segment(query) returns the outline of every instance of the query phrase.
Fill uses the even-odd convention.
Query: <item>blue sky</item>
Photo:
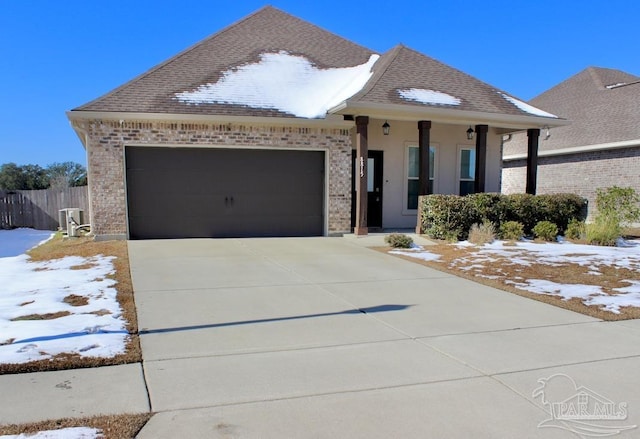
[[[37,164],[45,166],[53,162],[70,161],[86,164],[84,149],[68,123],[65,112],[100,96],[204,38],[267,4],[261,1],[171,0],[111,0],[107,2],[31,0],[0,0],[0,127],[0,163]],[[640,38],[636,32],[640,3],[635,0],[611,0],[604,2],[589,0],[492,1],[446,0],[349,2],[328,0],[314,2],[273,0],[270,4],[380,53],[401,43],[468,73],[526,101],[589,66],[615,68],[640,76]]]

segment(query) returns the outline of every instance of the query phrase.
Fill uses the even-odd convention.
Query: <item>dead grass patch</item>
[[[18,321],[41,320],[52,320],[70,315],[71,313],[67,311],[60,311],[55,313],[37,314],[32,314],[16,317],[11,319],[10,321]]]
[[[34,434],[40,431],[55,430],[64,428],[83,427],[94,428],[102,431],[104,439],[133,439],[152,416],[152,413],[145,413],[141,414],[106,415],[83,418],[66,418],[26,424],[15,424],[0,426],[0,435],[5,435]]]
[[[89,263],[87,263],[76,265],[69,267],[70,270],[82,270],[94,268],[98,265],[97,264],[88,262]]]
[[[94,311],[87,314],[90,314],[100,316],[108,315],[113,314],[108,310],[104,309],[100,309],[102,310]]]
[[[85,296],[81,296],[73,294],[70,294],[63,299],[63,302],[75,307],[84,306],[88,305],[89,301]]]
[[[525,279],[541,279],[564,284],[570,283],[600,286],[607,294],[617,294],[613,289],[630,285],[623,280],[640,280],[640,272],[632,270],[601,265],[597,268],[600,275],[593,274],[590,267],[569,263],[552,265],[537,263],[532,258],[530,266],[513,263],[508,256],[497,255],[492,253],[485,255],[493,259],[486,262],[475,262],[480,247],[463,247],[442,243],[427,247],[429,252],[441,255],[440,259],[433,261],[426,261],[402,255],[392,254],[397,257],[486,285],[593,317],[610,321],[640,318],[640,307],[621,307],[619,315],[595,306],[585,306],[579,298],[564,300],[560,297],[533,293],[519,288],[512,283],[520,283]],[[378,248],[379,251],[389,252],[390,248]]]
[[[35,302],[35,300],[30,300],[32,301],[27,301],[20,304],[19,306],[25,306],[31,304]]]
[[[15,340],[15,338],[11,338],[1,342],[0,341],[0,346],[12,344]]]
[[[63,239],[59,233],[52,239],[28,253],[32,261],[43,261],[62,258],[66,256],[74,256],[89,257],[101,255],[108,256],[115,256],[114,262],[115,274],[108,276],[116,281],[117,299],[122,309],[123,316],[127,322],[127,330],[129,334],[125,352],[110,358],[88,357],[82,357],[76,354],[61,354],[47,360],[40,360],[22,364],[0,364],[0,374],[20,373],[94,367],[133,363],[142,361],[138,332],[138,326],[129,263],[126,241],[94,241],[90,238],[81,238]]]

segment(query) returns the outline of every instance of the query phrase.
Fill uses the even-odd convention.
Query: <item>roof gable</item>
[[[384,55],[374,67],[374,75],[363,90],[347,101],[351,103],[391,104],[449,108],[461,110],[518,115],[533,115],[555,117],[550,114],[543,114],[523,105],[525,103],[512,97],[506,93],[463,72],[405,46],[398,45]]]
[[[513,116],[538,117],[556,118],[508,95],[500,90],[427,56],[401,45],[380,56],[370,50],[275,8],[267,6],[224,29],[105,95],[72,111],[184,114],[252,117],[277,116],[281,117],[324,118],[329,110],[343,104],[356,103],[366,110],[369,103],[417,109],[420,117],[429,117],[429,108],[443,108],[479,113]]]
[[[213,84],[220,80],[224,73],[260,61],[264,54],[285,52],[294,56],[304,56],[315,68],[322,69],[351,67],[367,63],[374,52],[270,6],[267,6],[209,37],[104,96],[75,109],[85,111],[100,111],[237,115],[248,116],[281,116],[287,113],[271,108],[254,108],[226,103],[190,105],[177,99],[180,93],[193,91],[204,85]]]
[[[619,70],[595,67],[589,67],[560,83],[531,100],[531,104],[551,111],[564,118],[571,120],[571,125],[553,128],[548,139],[540,142],[540,151],[550,151],[568,148],[631,141],[640,139],[640,77]],[[505,155],[520,154],[526,152],[526,139],[520,136],[505,144]]]
[[[546,150],[640,139],[640,113],[638,105],[640,101],[640,78],[618,70],[590,67],[586,69],[531,100],[532,104],[549,110],[573,121],[570,126],[554,129],[550,140],[542,143]]]

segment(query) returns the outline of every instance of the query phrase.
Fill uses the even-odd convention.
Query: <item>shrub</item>
[[[485,221],[479,225],[479,223],[473,224],[469,231],[468,238],[469,242],[477,245],[481,245],[495,241],[495,226],[489,221]]]
[[[455,195],[430,195],[421,197],[420,211],[422,229],[427,236],[437,239],[454,239],[463,240],[468,238],[468,234],[473,224],[491,221],[498,230],[502,224],[508,221],[516,221],[523,225],[524,234],[530,234],[537,223],[541,221],[549,221],[556,224],[557,228],[564,232],[571,218],[584,219],[586,215],[586,200],[576,195],[568,194],[538,195],[522,194],[505,195],[486,193],[468,195],[463,197]]]
[[[404,234],[393,233],[384,237],[385,242],[394,248],[410,248],[413,243],[412,238]]]
[[[454,232],[456,240],[462,240],[467,238],[467,234],[472,224],[481,221],[472,210],[469,204],[464,197],[453,195],[430,195],[423,197],[422,212],[422,224],[424,232],[427,236],[436,239],[445,239],[450,240]]]
[[[513,194],[508,196],[504,203],[505,204],[504,208],[506,213],[507,220],[511,220],[520,222],[523,224],[525,233],[530,233],[537,222],[538,221],[536,213],[535,196],[530,194]]]
[[[569,239],[577,240],[585,237],[586,230],[584,221],[580,221],[574,218],[569,222],[565,231],[565,237]]]
[[[533,232],[536,237],[542,239],[546,241],[554,241],[558,233],[558,227],[553,223],[549,221],[539,221],[533,229]]]
[[[545,220],[554,223],[558,228],[559,234],[564,234],[568,226],[568,223],[573,219],[586,218],[586,211],[587,203],[586,199],[574,194],[560,193],[562,194],[553,194],[536,196],[539,204],[537,207],[538,211],[538,216],[537,221],[541,221]]]
[[[621,235],[622,230],[619,222],[617,218],[601,215],[596,217],[595,221],[586,225],[586,238],[588,243],[594,245],[611,246],[615,246],[618,239]]]
[[[617,186],[613,186],[603,189],[601,188],[597,189],[596,200],[596,204],[598,215],[602,215],[616,219],[620,225],[628,224],[640,221],[640,197],[634,189],[630,187],[622,188]]]
[[[508,221],[500,224],[499,234],[501,239],[510,240],[519,240],[524,234],[524,227],[522,223],[515,221]]]
[[[483,222],[487,220],[495,224],[499,224],[504,220],[505,216],[503,199],[503,195],[495,193],[478,193],[474,194],[470,194],[464,197],[466,202],[469,204],[469,209],[473,216],[473,219],[478,223]]]

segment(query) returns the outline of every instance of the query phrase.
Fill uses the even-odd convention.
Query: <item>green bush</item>
[[[471,225],[481,220],[472,209],[470,204],[466,201],[465,197],[454,195],[430,195],[423,197],[422,212],[423,231],[430,237],[435,239],[452,240],[454,233],[457,240],[463,240],[467,238]]]
[[[601,188],[597,189],[596,200],[596,204],[598,215],[603,215],[617,220],[620,226],[640,221],[640,197],[634,189],[630,187],[623,188],[616,186],[605,188]]]
[[[404,234],[394,233],[385,236],[384,240],[389,245],[394,248],[409,248],[412,246],[413,242],[412,238]]]
[[[574,218],[569,221],[564,236],[569,239],[576,240],[583,239],[585,236],[586,230],[584,221],[580,221]]]
[[[622,235],[622,229],[617,218],[600,215],[596,217],[594,222],[586,225],[586,238],[588,243],[594,245],[611,246],[615,246],[618,238]]]
[[[586,218],[586,209],[587,205],[585,199],[575,194],[552,194],[536,196],[538,203],[538,221],[549,221],[557,225],[560,234],[564,234],[570,221],[577,218]]]
[[[506,212],[506,219],[520,222],[523,224],[525,233],[530,234],[535,224],[539,221],[536,214],[536,209],[535,196],[530,194],[514,194],[506,196],[504,203],[504,208]]]
[[[540,221],[534,226],[533,230],[535,237],[547,241],[555,241],[556,237],[558,234],[558,227],[553,223],[549,221]]]
[[[486,193],[468,195],[463,197],[455,195],[430,195],[421,197],[420,211],[423,232],[431,238],[451,240],[452,239],[463,240],[468,238],[468,234],[473,224],[491,221],[499,231],[502,224],[509,221],[515,221],[523,224],[523,231],[525,235],[531,234],[536,224],[541,221],[549,221],[557,225],[559,231],[565,231],[569,222],[573,217],[579,220],[586,218],[586,199],[573,194],[559,194],[534,196],[529,194],[518,194],[506,195]]]
[[[498,224],[504,221],[505,216],[504,207],[502,200],[503,196],[501,194],[493,193],[477,193],[475,194],[470,194],[464,197],[469,206],[470,212],[473,212],[473,219],[478,223],[483,222],[487,220],[494,224]]]
[[[499,234],[500,238],[506,240],[518,240],[524,236],[524,227],[522,223],[515,221],[506,221],[500,225]]]
[[[495,226],[490,221],[486,220],[482,224],[477,223],[471,226],[469,233],[468,241],[472,243],[477,245],[481,245],[491,243],[495,240]]]

